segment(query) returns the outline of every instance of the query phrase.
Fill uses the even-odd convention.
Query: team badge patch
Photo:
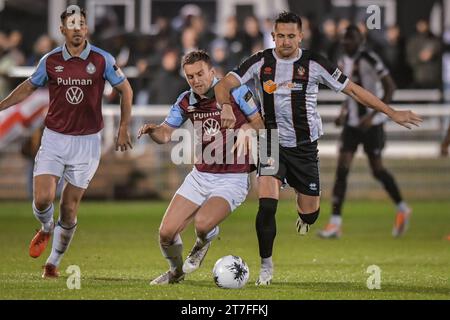
[[[297,73],[300,78],[304,77],[306,72],[305,68],[301,66],[297,69]]]
[[[87,66],[86,68],[86,72],[89,74],[94,74],[96,72],[96,68],[94,64],[93,65],[91,61]]]

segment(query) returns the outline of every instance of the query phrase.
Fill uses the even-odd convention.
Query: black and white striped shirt
[[[379,98],[383,95],[380,79],[389,74],[389,71],[380,58],[375,52],[365,49],[361,49],[353,56],[344,55],[339,61],[338,64],[344,73],[346,75],[354,82],[372,93]],[[347,102],[348,112],[346,120],[346,125],[354,127],[358,127],[363,118],[373,111],[351,98],[347,96]],[[383,113],[377,113],[372,120],[372,125],[378,125],[383,123],[389,118]]]
[[[337,92],[343,90],[347,84],[348,79],[338,68],[325,58],[308,50],[299,50],[297,57],[290,59],[282,59],[278,57],[274,49],[266,49],[255,54],[247,59],[237,68],[231,72],[242,84],[254,79],[256,91],[261,103],[266,129],[278,129],[280,144],[284,147],[293,147],[310,143],[316,140],[323,134],[321,118],[317,110],[317,96],[320,82]]]

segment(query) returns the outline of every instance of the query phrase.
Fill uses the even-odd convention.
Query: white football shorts
[[[87,188],[97,169],[100,161],[101,153],[101,136],[100,132],[89,135],[78,135],[78,136],[62,134],[45,128],[42,138],[40,148],[36,156],[33,177],[48,174],[64,178],[69,183],[75,186],[83,189]]]
[[[226,200],[229,204],[232,212],[246,199],[250,186],[249,175],[246,173],[215,173],[201,172],[194,168],[186,177],[182,184],[176,192],[178,194],[200,206],[204,204],[210,197],[220,197]]]

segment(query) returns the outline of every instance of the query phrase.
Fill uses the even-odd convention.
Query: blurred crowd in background
[[[118,31],[117,22],[113,15],[109,14],[99,21],[90,37],[91,42],[114,55],[120,67],[135,66],[139,75],[131,80],[135,95],[135,104],[170,104],[174,102],[181,91],[188,88],[180,69],[180,60],[183,55],[194,49],[205,49],[210,53],[219,78],[236,66],[246,57],[260,50],[273,46],[271,34],[273,24],[270,18],[260,18],[250,15],[246,16],[241,23],[237,18],[232,16],[227,19],[223,34],[219,35],[214,33],[210,22],[205,17],[200,7],[193,5],[182,7],[179,15],[172,19],[159,15],[155,20],[154,32],[150,35],[145,35]],[[419,20],[416,24],[416,33],[408,36],[403,35],[398,26],[394,25],[377,32],[368,31],[365,23],[357,23],[366,38],[366,46],[376,51],[382,58],[390,70],[398,88],[440,88],[442,80],[442,47],[440,37],[430,32],[429,21]],[[59,45],[45,33],[36,39],[29,53],[24,48],[32,46],[24,46],[22,32],[18,30],[0,30],[0,98],[4,98],[19,80],[8,78],[9,70],[15,66],[35,66],[43,55]],[[303,38],[302,47],[320,52],[335,63],[341,54],[340,39],[345,29],[351,22],[347,19],[324,18],[320,23],[303,17]]]

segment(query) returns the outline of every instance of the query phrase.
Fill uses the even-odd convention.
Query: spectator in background
[[[262,33],[263,31],[263,45],[264,49],[273,48],[275,47],[275,43],[273,39],[272,33],[274,25],[273,23],[273,19],[271,18],[265,18],[263,22]]]
[[[438,88],[441,83],[441,48],[439,39],[430,32],[429,23],[425,20],[422,19],[417,22],[416,27],[417,33],[409,39],[407,46],[407,59],[409,64],[413,71],[414,86],[418,88]]]
[[[213,32],[211,32],[203,15],[199,15],[201,16],[191,16],[189,20],[189,26],[196,32],[198,41],[198,47],[204,50],[208,48],[213,40],[217,37],[216,36]]]
[[[33,51],[31,55],[27,58],[26,63],[27,66],[36,66],[41,58],[48,52],[49,52],[54,48],[58,45],[57,44],[49,35],[45,34],[40,36],[34,44],[33,47]]]
[[[302,28],[303,38],[301,42],[301,48],[304,49],[309,49],[311,48],[312,36],[309,19],[306,17],[301,17],[302,23]]]
[[[260,25],[258,20],[255,16],[247,16],[244,20],[244,47],[245,55],[251,55],[255,52],[255,48],[261,48],[263,45],[263,34],[260,29]]]
[[[190,17],[195,16],[201,16],[202,14],[202,10],[198,5],[194,4],[186,4],[181,8],[178,16],[173,19],[172,19],[171,23],[173,28],[176,32],[181,33],[183,29],[187,26],[188,26]]]
[[[177,34],[171,26],[170,19],[162,16],[158,16],[155,20],[155,35],[153,40],[153,44],[154,50],[162,55],[167,48],[172,48],[176,46],[177,42]]]
[[[179,66],[180,64],[178,51],[170,49],[163,55],[161,67],[154,76],[149,88],[149,100],[150,104],[170,104],[177,99],[178,95],[189,88],[184,78],[181,76]]]
[[[228,58],[229,64],[233,66],[233,68],[239,65],[244,56],[244,37],[243,33],[239,31],[238,22],[236,16],[231,16],[227,18],[225,25],[224,39],[227,43],[228,51]]]
[[[20,49],[20,47],[22,40],[22,34],[18,31],[14,30],[8,35],[0,31],[0,99],[4,98],[11,90],[12,85],[11,81],[8,76],[10,70],[16,66],[20,66],[25,63],[25,59],[24,55]]]
[[[342,37],[345,33],[346,30],[350,24],[350,23],[349,19],[345,18],[342,18],[338,21],[337,26],[337,33],[339,37]]]
[[[227,54],[228,50],[226,41],[220,38],[218,38],[212,42],[210,49],[212,66],[213,66],[216,72],[216,77],[220,79],[224,77],[234,66],[230,65],[227,58]]]
[[[405,59],[406,55],[405,48],[405,42],[403,37],[401,36],[400,29],[396,24],[387,28],[385,35],[385,42],[379,51],[388,67],[394,80],[399,88],[404,88],[408,87],[411,83],[411,70],[408,65]]]
[[[198,49],[198,36],[196,32],[193,28],[189,27],[183,30],[181,36],[181,51],[182,55],[185,55],[189,53]]]
[[[322,35],[320,45],[320,49],[321,54],[325,56],[334,63],[337,63],[338,58],[340,54],[339,38],[337,31],[337,25],[334,19],[328,18],[322,24]]]

